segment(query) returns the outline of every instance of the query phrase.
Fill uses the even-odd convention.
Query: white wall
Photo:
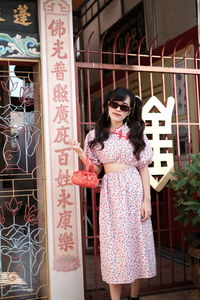
[[[196,0],[155,0],[155,10],[156,24],[156,28],[158,39],[158,45],[162,45],[166,40],[171,39],[183,33],[193,27],[197,24],[196,13]]]
[[[183,33],[193,27],[197,24],[196,13],[196,0],[143,0],[144,4],[145,12],[145,18],[146,30],[149,43],[152,41],[153,37],[158,36],[157,45],[154,46],[162,45],[165,41],[173,38]],[[99,45],[98,41],[98,37],[109,28],[116,22],[118,21],[121,16],[121,0],[116,0],[106,7],[106,8],[100,15],[100,33],[98,26],[98,19],[94,20],[86,29],[84,35],[84,39],[88,37],[92,30],[95,30],[95,33],[91,42],[91,49],[98,49]],[[125,14],[129,11],[142,0],[125,0],[124,3]]]
[[[145,23],[145,27],[147,40],[147,44],[150,45],[154,37],[158,36],[156,43],[154,44],[154,48],[164,44],[168,40],[172,39],[197,25],[196,12],[196,0],[143,0],[144,5]],[[100,29],[98,25],[98,18],[95,19],[85,30],[83,34],[84,44],[85,49],[90,35],[92,31],[95,31],[91,40],[90,45],[90,50],[98,50],[99,48],[100,37],[102,34],[122,17],[121,4],[121,0],[116,0],[109,4],[99,16],[100,22]],[[124,0],[124,8],[126,14],[142,0]],[[93,54],[89,56],[91,62],[99,61],[98,56]],[[94,75],[91,80],[91,84],[99,79]]]
[[[121,1],[119,0],[115,0],[104,10],[103,11],[100,15],[100,28],[101,34],[107,30],[109,28],[121,18]]]
[[[135,6],[142,1],[140,0],[125,0],[124,3],[124,12],[125,14],[129,11]]]
[[[115,0],[103,10],[99,17],[100,23],[100,27],[99,29],[98,22],[98,18],[97,18],[92,22],[88,25],[88,26],[84,31],[82,36],[83,36],[84,49],[86,49],[89,39],[90,35],[94,30],[90,44],[89,49],[92,50],[99,50],[100,44],[100,36],[115,23],[122,17],[121,4],[121,0]],[[125,0],[125,6],[124,4],[125,14],[142,0]],[[99,56],[98,56],[94,54],[90,54],[90,62],[100,61],[99,60]],[[91,84],[99,80],[97,73],[93,73],[91,77]],[[100,4],[104,4],[104,0],[100,3]],[[88,8],[91,1],[90,1],[87,5]],[[89,18],[89,14],[88,13],[87,18]]]
[[[100,41],[98,25],[98,19],[96,18],[93,22],[88,25],[87,30],[86,29],[83,33],[84,45],[84,49],[86,49],[89,41],[90,35],[93,33],[89,46],[89,49],[92,50],[98,50],[99,48],[99,41]],[[90,54],[90,60],[91,62],[94,58],[95,60],[95,55]]]

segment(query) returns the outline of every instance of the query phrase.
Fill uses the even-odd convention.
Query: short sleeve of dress
[[[97,153],[96,155],[95,149],[91,149],[89,146],[89,142],[93,140],[95,136],[95,132],[96,131],[92,130],[86,135],[84,147],[84,153],[91,159],[94,164],[98,166],[102,165],[102,164],[98,158]]]
[[[138,162],[137,168],[141,169],[142,168],[152,163],[153,153],[152,148],[148,139],[146,135],[144,134],[145,147],[141,152],[140,155],[140,160]]]

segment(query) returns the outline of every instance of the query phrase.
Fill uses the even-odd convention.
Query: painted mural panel
[[[18,1],[14,0],[8,1],[2,0],[0,3],[0,57],[32,57],[34,58],[39,57],[39,39],[38,28],[37,5],[37,0],[23,1]]]

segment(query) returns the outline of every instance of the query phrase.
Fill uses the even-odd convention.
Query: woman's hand
[[[151,201],[149,200],[144,200],[142,204],[141,210],[141,214],[142,222],[143,222],[148,219],[151,215],[152,211],[151,208]]]
[[[83,163],[85,166],[86,164],[86,156],[83,150],[80,146],[80,143],[78,141],[74,140],[75,141],[70,141],[70,146],[72,150],[76,152]],[[100,174],[102,167],[103,166],[98,166],[94,164],[94,171],[98,174],[96,175]]]
[[[76,152],[80,157],[82,153],[83,155],[83,150],[80,146],[80,143],[78,141],[74,140],[72,141],[70,141],[70,146],[72,150]]]

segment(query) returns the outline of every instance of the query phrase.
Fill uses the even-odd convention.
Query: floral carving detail
[[[15,197],[13,197],[10,202],[7,202],[6,200],[5,205],[8,211],[9,210],[12,214],[14,216],[16,216],[17,211],[19,210],[22,205],[22,201],[20,201],[18,202]]]
[[[18,84],[16,81],[15,83],[13,82],[11,77],[9,77],[6,82],[2,81],[1,82],[2,87],[5,92],[9,94],[10,94],[17,88]]]
[[[38,220],[38,208],[37,210],[35,205],[32,205],[31,207],[27,205],[26,204],[25,211],[24,220],[32,225],[37,224]]]
[[[3,224],[5,221],[4,212],[2,206],[0,208],[0,224]]]
[[[0,248],[1,264],[5,259],[6,263],[5,272],[7,272],[7,282],[6,286],[2,288],[1,292],[1,296],[8,298],[13,291],[17,292],[24,291],[24,287],[27,289],[28,284],[25,285],[27,277],[27,255],[30,257],[29,262],[29,266],[31,274],[29,281],[31,286],[35,281],[34,277],[38,275],[42,267],[45,263],[45,256],[46,250],[44,246],[45,234],[45,230],[42,228],[38,228],[31,230],[29,224],[21,225],[13,224],[5,228],[3,224],[0,227],[1,247]]]
[[[36,151],[36,149],[39,143],[41,134],[40,122],[41,116],[40,111],[26,112],[26,108],[21,105],[20,106],[16,106],[12,104],[8,104],[4,106],[0,106],[0,134],[3,134],[5,136],[5,140],[3,150],[3,157],[7,167],[0,171],[2,173],[9,169],[14,168],[20,172],[27,172],[27,167],[24,171],[19,165],[23,149],[23,146],[19,142],[17,138],[21,133],[25,132],[26,136],[26,152],[27,157],[32,157]],[[23,113],[24,120],[21,123],[20,117]],[[15,117],[14,120],[10,117],[13,112]],[[25,97],[27,98],[27,93]]]
[[[30,106],[34,104],[34,96],[33,98],[34,89],[32,89],[28,86],[29,87],[21,87],[20,90],[20,96],[19,100],[22,104],[26,104],[26,106]]]

